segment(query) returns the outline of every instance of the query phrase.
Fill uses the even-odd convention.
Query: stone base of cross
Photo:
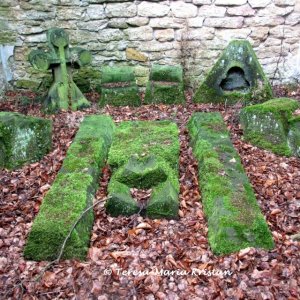
[[[77,110],[86,107],[90,107],[90,102],[85,97],[72,79],[72,68],[79,68],[90,63],[92,58],[90,52],[84,49],[77,47],[73,48],[69,48],[69,38],[67,33],[63,29],[53,28],[47,31],[48,48],[41,50],[33,50],[29,55],[29,60],[34,68],[43,71],[51,69],[53,76],[53,81],[45,101],[46,109],[47,111],[52,112],[59,110],[66,110],[70,108],[73,110]]]

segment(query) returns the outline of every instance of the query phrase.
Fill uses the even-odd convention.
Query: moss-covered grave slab
[[[291,149],[293,155],[296,156],[300,157],[300,115],[290,118],[289,121],[289,125],[288,140],[288,144]]]
[[[53,82],[45,99],[44,103],[46,112],[52,113],[62,109],[66,110],[69,108],[76,110],[90,106],[90,102],[87,100],[73,80],[71,73],[71,68],[79,68],[90,64],[92,57],[90,52],[80,47],[69,48],[69,37],[67,33],[64,29],[56,28],[52,28],[47,31],[48,48],[42,49],[32,50],[29,55],[29,60],[32,66],[36,69],[44,72],[50,69],[52,70],[53,78]]]
[[[23,115],[18,113],[10,112],[0,112],[0,166],[9,169],[14,169],[22,167],[25,164],[38,161],[51,150],[52,144],[52,121],[50,120]]]
[[[176,218],[178,215],[178,202],[179,186],[178,173],[179,143],[178,128],[176,124],[170,121],[130,121],[120,123],[117,128],[109,154],[108,163],[111,167],[113,171],[108,187],[109,198],[106,204],[106,209],[109,214],[113,216],[124,215],[128,216],[139,212],[144,213],[151,218]],[[144,208],[131,196],[130,188],[144,189],[148,189],[152,188],[152,193],[149,201]]]
[[[101,92],[100,100],[99,104],[101,107],[106,105],[121,106],[141,106],[141,100],[139,96],[138,89],[135,79],[133,67],[123,67],[105,67],[102,69],[101,82]]]
[[[185,102],[184,90],[183,75],[183,71],[181,66],[155,65],[153,65],[151,69],[149,80],[147,84],[144,102],[146,104],[156,103],[173,104],[179,104]]]
[[[269,150],[279,155],[290,156],[297,153],[297,143],[299,143],[299,138],[297,138],[297,122],[292,120],[292,113],[300,106],[298,101],[287,98],[280,98],[276,99],[273,99],[263,103],[250,106],[243,108],[240,115],[240,120],[244,135],[245,140],[261,148]],[[290,120],[292,124],[290,134],[289,134]],[[288,140],[288,134],[290,137]]]
[[[195,94],[193,100],[194,102],[207,103],[221,103],[232,104],[238,102],[249,102],[258,103],[272,98],[272,91],[271,86],[263,71],[263,70],[250,43],[245,40],[235,40],[230,42],[204,80],[200,85]]]
[[[247,247],[259,247],[269,249],[273,248],[273,241],[270,231],[258,205],[251,185],[244,171],[238,154],[231,143],[228,131],[220,113],[194,113],[188,124],[188,128],[194,155],[199,164],[199,179],[204,211],[208,221],[208,238],[212,251],[216,254],[226,254],[234,252]]]
[[[80,217],[84,210],[92,204],[94,195],[97,188],[98,178],[106,159],[111,144],[115,126],[111,118],[107,116],[99,115],[95,115],[85,117],[73,142],[68,150],[62,166],[51,188],[44,198],[38,214],[34,221],[31,231],[28,237],[24,253],[25,258],[38,261],[43,260],[51,260],[56,259],[59,254],[62,244],[70,231],[73,225]],[[71,235],[67,243],[63,254],[63,258],[72,258],[85,259],[89,244],[90,235],[93,223],[93,210],[89,210],[80,220]]]

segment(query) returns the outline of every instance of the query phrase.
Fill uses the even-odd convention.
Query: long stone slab
[[[70,231],[73,225],[79,218],[84,210],[92,204],[97,187],[98,178],[103,167],[111,144],[115,126],[111,118],[103,115],[94,115],[85,117],[68,151],[62,166],[51,188],[43,200],[39,213],[35,219],[25,247],[24,254],[25,258],[39,261],[42,260],[52,260],[57,258],[63,242]],[[80,221],[75,228],[67,243],[63,254],[63,258],[73,258],[84,259],[87,253],[91,231],[93,223],[93,210],[89,210]]]
[[[188,128],[194,155],[199,164],[199,179],[203,205],[205,214],[208,222],[208,238],[212,251],[216,254],[228,254],[242,249],[248,247],[255,247],[271,249],[274,245],[270,231],[257,203],[253,189],[246,175],[237,152],[234,148],[231,142],[228,131],[220,113],[194,113],[188,124]]]

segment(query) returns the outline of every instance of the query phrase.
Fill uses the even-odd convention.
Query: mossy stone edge
[[[276,98],[263,103],[246,107],[241,110],[240,116],[240,120],[245,140],[260,148],[268,150],[278,155],[286,156],[299,155],[299,146],[300,140],[297,136],[297,132],[296,127],[296,123],[292,117],[293,112],[300,106],[297,100],[286,98]]]
[[[26,164],[38,161],[45,155],[49,153],[52,147],[52,120],[44,119],[30,116],[26,116],[15,112],[0,112],[0,166],[9,169],[14,169],[19,168]]]
[[[188,124],[188,128],[194,155],[199,164],[199,176],[200,186],[204,211],[208,221],[208,237],[211,248],[215,254],[220,255],[232,253],[248,247],[256,247],[268,249],[272,249],[274,246],[271,233],[257,203],[253,189],[244,171],[238,154],[231,143],[228,131],[220,113],[194,113]]]
[[[111,144],[115,126],[111,118],[103,115],[95,115],[85,117],[68,151],[62,166],[51,188],[44,198],[38,214],[34,221],[31,231],[28,237],[24,252],[25,258],[38,261],[45,260],[52,260],[57,258],[63,242],[70,231],[73,225],[79,218],[84,210],[92,204],[94,194],[97,188],[98,179],[101,169],[104,165]],[[66,245],[63,255],[64,260],[74,258],[82,260],[86,258],[94,218],[92,209],[84,215],[84,216],[77,225]]]

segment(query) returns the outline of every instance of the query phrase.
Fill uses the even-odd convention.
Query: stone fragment
[[[105,13],[103,5],[90,5],[87,7],[86,14],[88,19],[95,20],[104,19],[105,17]]]
[[[130,28],[124,30],[125,34],[128,36],[128,40],[132,41],[133,40],[149,41],[153,39],[153,29],[149,26],[140,26],[142,27]]]
[[[49,49],[41,50],[33,50],[29,55],[29,61],[34,68],[43,71],[47,71],[48,69],[52,69],[53,77],[53,82],[50,88],[44,104],[46,111],[50,112],[54,112],[61,109],[67,110],[69,107],[74,110],[90,106],[90,104],[76,85],[69,73],[72,67],[80,68],[81,67],[90,64],[92,58],[90,52],[80,47],[69,48],[69,36],[63,29],[55,28],[47,30],[47,37]]]
[[[171,11],[174,15],[175,17],[180,18],[187,18],[196,17],[197,15],[197,8],[196,6],[192,4],[186,3],[183,1],[177,1],[173,2],[172,0],[171,5]]]
[[[278,6],[294,6],[296,1],[297,0],[274,0],[274,4]]]
[[[269,15],[276,16],[285,16],[291,13],[294,9],[295,8],[291,6],[285,7],[279,7],[273,4],[270,5],[265,8],[259,10],[257,15],[260,16],[271,16]]]
[[[215,5],[232,6],[230,5],[235,6],[235,5],[237,6],[242,5],[247,3],[247,0],[216,0],[215,3]]]
[[[0,168],[16,169],[21,167],[25,164],[38,161],[51,150],[52,144],[52,121],[44,119],[22,115],[18,113],[8,112],[0,112]]]
[[[272,96],[272,90],[270,84],[265,75],[249,42],[245,40],[235,40],[230,42],[226,49],[222,53],[217,61],[197,90],[194,97],[194,102],[214,103],[223,102],[227,104],[231,104],[239,101],[248,103],[249,102],[261,102],[271,98]]]
[[[185,20],[175,19],[166,17],[164,18],[151,18],[150,21],[149,25],[153,28],[183,28],[185,25]]]
[[[289,121],[292,117],[293,112],[299,107],[299,103],[295,100],[287,98],[279,98],[270,100],[261,104],[245,107],[241,112],[240,119],[244,134],[245,140],[261,148],[269,150],[279,155],[291,156],[294,152],[292,149],[298,148],[296,146],[292,148],[288,140]],[[290,136],[292,141],[293,134],[291,132]],[[292,144],[297,145],[297,142]]]
[[[124,29],[128,28],[128,26],[126,18],[114,18],[110,19],[108,23],[107,22],[108,27],[115,28]]]
[[[172,29],[165,29],[163,30],[156,30],[155,32],[155,36],[156,40],[160,41],[161,42],[171,41],[174,40],[174,30]]]
[[[204,21],[204,26],[212,27],[217,28],[240,28],[243,26],[243,22],[244,18],[242,17],[225,17],[223,18],[206,18]]]
[[[187,20],[188,24],[188,27],[202,27],[203,25],[204,17],[198,17],[194,18],[190,18]]]
[[[249,4],[245,4],[245,5],[234,7],[229,7],[227,10],[228,15],[241,16],[251,16],[255,15],[255,10],[250,7]]]
[[[166,5],[157,3],[151,3],[144,1],[138,5],[138,14],[139,16],[148,17],[161,17],[165,16],[169,13],[170,9],[170,7]]]
[[[138,61],[145,62],[148,60],[148,57],[144,54],[139,51],[135,50],[137,49],[131,48],[127,48],[126,51],[126,58],[129,60],[134,60]]]
[[[263,8],[267,6],[267,5],[271,3],[272,0],[248,0],[248,2],[252,8]]]
[[[118,29],[103,29],[98,33],[97,37],[100,42],[106,42],[122,40],[124,37],[124,35],[122,31]]]
[[[279,25],[284,24],[285,20],[283,17],[279,16],[256,16],[252,17],[249,17],[244,19],[244,25],[247,26],[251,26],[255,27],[257,26],[261,27],[268,26],[275,26]]]
[[[136,16],[137,12],[137,5],[133,3],[134,4],[122,3],[115,3],[111,4],[107,4],[106,9],[105,7],[106,16],[110,18],[113,17],[132,17]]]
[[[164,103],[168,104],[179,103],[185,103],[184,95],[183,72],[182,67],[178,66],[157,65],[153,65],[151,69],[149,80],[146,89],[144,103],[148,104],[153,103]]]
[[[226,12],[226,8],[224,7],[214,6],[208,5],[204,5],[199,8],[198,16],[201,17],[224,17]]]
[[[139,26],[137,27],[147,25],[149,22],[149,18],[145,17],[140,17],[136,16],[138,17],[132,17],[134,18],[127,19],[127,23],[132,26]]]
[[[193,0],[193,2],[195,5],[199,5],[210,4],[212,3],[212,0]]]
[[[108,105],[119,106],[140,106],[141,102],[138,92],[138,89],[136,84],[134,75],[133,68],[129,67],[105,67],[102,69],[101,86],[101,93],[99,105],[102,106]]]

